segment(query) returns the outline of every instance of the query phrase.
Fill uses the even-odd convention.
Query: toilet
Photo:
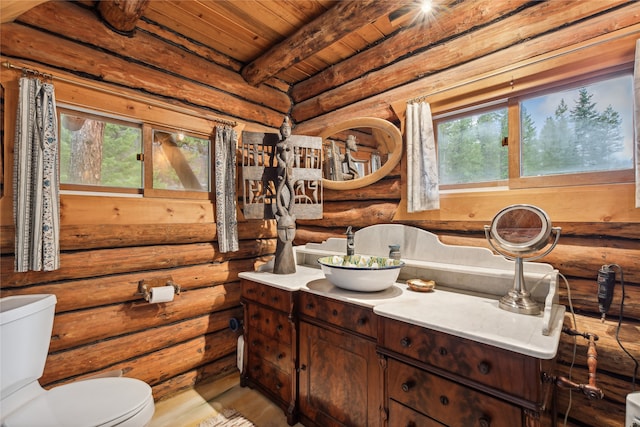
[[[112,426],[127,427],[143,427],[149,424],[155,411],[151,387],[144,382],[137,379],[122,377],[110,377],[81,380],[47,390],[40,386],[38,379],[42,376],[48,352],[53,324],[56,295],[37,294],[5,297],[0,300],[0,419],[2,427],[108,427]]]

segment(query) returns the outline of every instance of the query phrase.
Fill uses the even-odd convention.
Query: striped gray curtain
[[[407,212],[415,212],[429,210],[436,210],[440,208],[439,189],[439,179],[436,148],[430,104],[423,102],[411,102],[407,104],[406,119],[407,167]]]
[[[215,184],[216,206],[216,222],[219,251],[225,253],[239,250],[236,204],[236,156],[237,134],[233,128],[226,126],[216,126],[215,131]]]
[[[15,272],[35,271],[50,271],[58,269],[60,265],[59,226],[58,129],[54,88],[52,84],[41,82],[38,78],[21,77],[19,83],[19,93],[14,150],[14,175],[13,179],[15,234]]]
[[[633,87],[634,85],[635,125],[635,137],[636,155],[635,176],[636,188],[635,207],[640,209],[640,38],[636,43]]]

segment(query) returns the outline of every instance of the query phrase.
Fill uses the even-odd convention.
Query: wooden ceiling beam
[[[350,1],[339,2],[325,13],[313,21],[305,25],[291,36],[273,47],[242,69],[241,74],[248,83],[257,86],[269,78],[324,49],[343,37],[368,24],[404,6],[403,2],[368,0],[354,2]]]
[[[138,20],[143,14],[145,9],[148,5],[150,0],[103,0],[97,2],[97,9],[100,17],[111,30],[123,35],[132,36]]]
[[[5,23],[11,22],[25,12],[49,0],[2,0],[0,3],[0,23],[4,24]]]

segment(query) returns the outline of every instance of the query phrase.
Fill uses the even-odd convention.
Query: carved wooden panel
[[[276,188],[277,172],[276,145],[280,140],[280,135],[275,133],[264,133],[243,131],[242,136],[242,176],[243,210],[246,219],[275,219],[276,201]],[[292,141],[294,148],[294,166],[292,170],[294,193],[293,213],[297,219],[322,219],[322,139],[318,137],[292,135],[288,137]]]

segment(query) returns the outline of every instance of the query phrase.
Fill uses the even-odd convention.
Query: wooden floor
[[[258,392],[252,389],[240,387],[238,374],[233,374],[208,384],[188,390],[156,403],[154,416],[149,427],[198,427],[200,422],[219,413],[223,408],[236,410],[252,421],[258,427],[289,427],[283,411]],[[295,427],[304,427],[299,422]]]

